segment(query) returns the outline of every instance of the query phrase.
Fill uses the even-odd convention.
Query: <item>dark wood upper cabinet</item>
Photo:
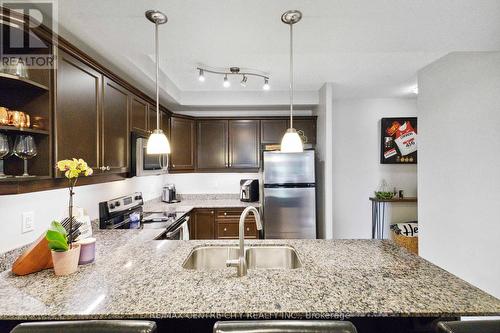
[[[62,51],[58,54],[57,84],[55,119],[56,136],[55,147],[55,160],[75,158],[83,158],[95,171],[100,166],[99,145],[99,119],[101,104],[101,93],[102,75],[79,60]]]
[[[110,168],[109,172],[127,172],[129,163],[129,142],[130,138],[129,131],[128,116],[130,96],[127,90],[111,80],[105,77],[104,81],[102,123],[101,129],[102,137],[102,165]]]
[[[136,96],[132,96],[131,109],[130,115],[131,123],[131,130],[136,131],[142,132],[146,133],[148,129],[147,122],[148,124],[149,111],[149,107],[147,102],[140,98]]]
[[[300,130],[303,131],[305,137],[307,138],[306,143],[309,144],[316,144],[316,119],[314,118],[300,119],[302,118],[295,119],[294,117],[293,124],[294,128],[298,131]]]
[[[260,145],[259,141],[260,125],[260,120],[229,120],[229,168],[259,168],[259,157]]]
[[[169,139],[170,137],[170,117],[167,113],[162,111],[160,114],[161,118],[160,119],[160,127],[167,136]]]
[[[197,121],[197,168],[202,170],[205,169],[222,169],[228,167],[228,120],[209,120],[201,120]]]
[[[154,105],[149,105],[148,110],[148,129],[150,132],[156,129],[157,125],[156,114],[156,106]],[[160,109],[160,127],[161,125],[161,115],[162,111]]]
[[[281,143],[282,138],[286,131],[288,127],[288,123],[287,119],[261,119],[261,144],[277,144]]]
[[[171,147],[170,162],[170,170],[193,170],[195,167],[195,142],[196,144],[195,120],[173,116],[170,120],[170,143]]]

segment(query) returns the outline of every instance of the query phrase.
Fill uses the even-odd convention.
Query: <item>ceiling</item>
[[[101,0],[59,0],[59,33],[86,50],[98,55],[116,70],[151,92],[154,87],[154,62],[153,25],[144,18],[146,9],[157,9],[166,13],[169,19],[168,23],[160,27],[161,71],[162,97],[180,105],[224,105],[226,100],[249,104],[286,104],[288,84],[289,30],[280,20],[280,15],[287,9],[300,9],[303,13],[303,20],[294,27],[295,47],[295,76],[296,88],[299,92],[299,104],[316,104],[318,96],[317,90],[326,82],[333,82],[335,98],[391,97],[411,95],[411,87],[416,83],[416,71],[449,52],[458,51],[487,51],[500,50],[500,0],[312,0],[308,1],[260,0],[173,0],[169,1]],[[220,67],[237,66],[256,69],[270,74],[271,91],[261,92],[262,79],[249,78],[247,87],[242,89],[235,78],[230,89],[222,88],[222,77],[208,76],[203,84],[198,81],[195,67],[199,64]]]

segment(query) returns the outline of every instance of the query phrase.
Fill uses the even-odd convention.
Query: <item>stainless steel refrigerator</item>
[[[263,191],[264,234],[266,239],[316,239],[316,198],[315,159],[314,150],[308,150],[301,153],[285,153],[266,150],[263,154],[263,173],[262,177]]]

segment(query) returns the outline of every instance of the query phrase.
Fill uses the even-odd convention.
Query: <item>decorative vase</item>
[[[59,276],[68,275],[73,273],[77,271],[80,254],[80,248],[81,250],[80,244],[72,244],[69,250],[64,252],[51,251],[55,274]]]

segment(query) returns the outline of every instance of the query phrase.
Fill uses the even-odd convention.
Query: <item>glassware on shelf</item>
[[[37,155],[37,151],[35,141],[32,135],[18,135],[16,138],[13,150],[14,154],[18,157],[24,160],[24,170],[23,175],[15,177],[35,177],[28,174],[27,170],[28,166],[28,159],[29,159]]]
[[[11,176],[9,176],[4,174],[3,159],[8,156],[10,152],[9,141],[7,135],[0,133],[0,179],[6,178]]]

